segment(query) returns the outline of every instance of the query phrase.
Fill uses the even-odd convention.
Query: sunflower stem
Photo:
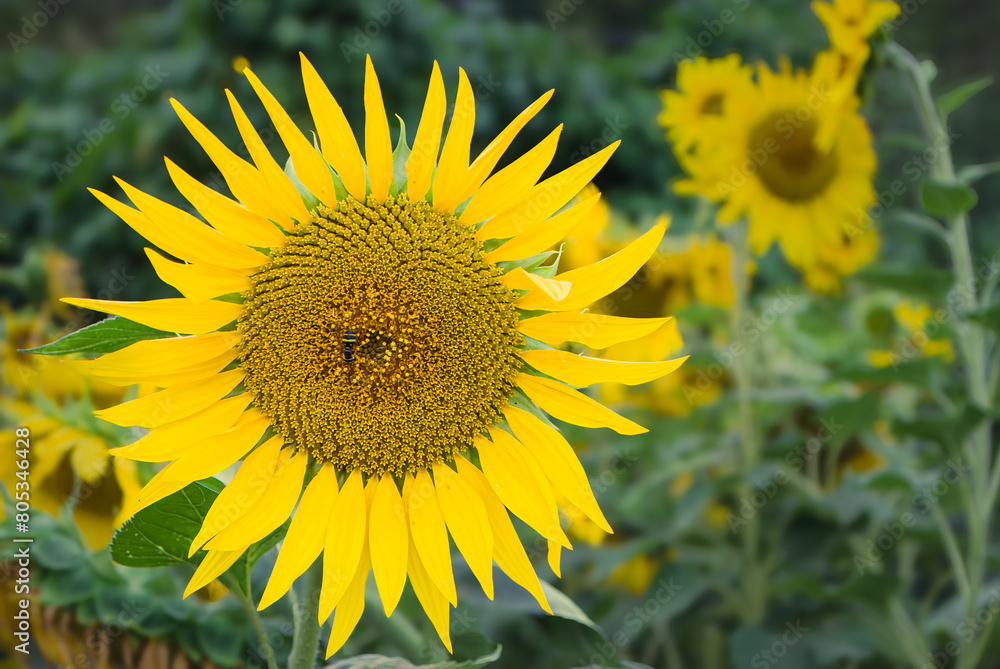
[[[319,595],[322,585],[322,563],[318,559],[306,572],[303,596],[297,598],[297,605],[294,612],[294,627],[293,642],[289,657],[288,664],[289,669],[314,669],[320,632],[319,613]]]
[[[983,328],[963,317],[980,307],[980,299],[976,292],[980,281],[975,274],[969,239],[967,215],[961,213],[947,220],[951,238],[951,253],[956,275],[956,285],[949,295],[949,302],[956,302],[958,320],[956,331],[970,399],[985,412],[991,406],[987,362],[987,340]],[[969,529],[968,553],[965,557],[967,580],[966,612],[969,617],[975,614],[980,586],[985,575],[986,541],[1000,479],[1000,462],[991,462],[990,420],[979,423],[968,438],[965,451],[972,460],[969,464],[970,477],[962,477],[961,485],[968,488],[966,498],[966,518]],[[938,159],[931,164],[931,175],[938,181],[948,184],[957,183],[949,142],[944,122],[936,107],[927,77],[914,56],[899,44],[892,43],[887,46],[887,53],[905,74],[928,141],[938,150]],[[962,651],[958,664],[959,669],[968,669],[976,666],[985,648],[991,625],[978,638],[971,636],[962,639]],[[994,278],[989,276],[982,298],[983,304],[989,304]]]
[[[246,592],[241,593],[241,598],[248,617],[258,637],[260,645],[260,649],[266,658],[268,669],[279,669],[274,652],[255,605],[254,605],[251,588],[249,560],[246,560],[247,566],[245,577],[247,586]],[[230,582],[227,587],[239,589],[238,583]]]
[[[734,340],[740,345],[733,364],[739,414],[739,432],[741,459],[744,478],[742,495],[743,499],[749,499],[753,492],[749,477],[759,458],[759,448],[754,421],[751,396],[752,388],[752,374],[747,343],[742,340],[743,325],[750,316],[748,297],[749,284],[747,270],[750,255],[748,225],[744,218],[734,225],[732,240],[732,278],[734,289],[734,303],[731,311]],[[760,621],[763,616],[766,602],[766,579],[759,562],[759,523],[756,513],[747,519],[742,533],[744,559],[741,568],[741,589],[745,604],[742,611],[743,622],[752,624]]]

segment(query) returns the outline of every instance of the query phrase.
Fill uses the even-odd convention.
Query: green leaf
[[[947,447],[958,448],[966,438],[986,416],[983,410],[970,404],[965,404],[960,411],[948,415],[924,416],[911,420],[893,420],[893,434],[900,436],[911,436],[918,439],[933,441]]]
[[[599,634],[602,638],[607,638],[603,629],[590,619],[584,611],[569,597],[544,580],[539,581],[552,610],[552,614],[559,617],[577,622],[590,628]]]
[[[995,304],[984,309],[974,312],[968,313],[967,318],[993,330],[1000,333],[1000,304]]]
[[[224,486],[218,479],[211,478],[194,482],[177,492],[138,512],[114,535],[111,544],[111,553],[114,560],[122,565],[136,567],[155,567],[182,564],[195,564],[195,560],[189,559],[187,555],[192,540],[199,530],[209,509]]]
[[[191,558],[187,557],[192,540],[200,529],[205,517],[224,485],[215,478],[192,482],[183,489],[159,501],[134,515],[114,536],[111,543],[112,558],[121,565],[137,567],[153,567],[181,564],[198,565],[204,552]],[[226,573],[231,575],[244,593],[248,591],[247,575],[255,563],[284,536],[290,521],[289,521],[249,548]]]
[[[174,333],[156,329],[114,316],[71,333],[54,342],[38,347],[21,351],[25,353],[52,355],[61,355],[75,353],[101,354],[119,350],[139,341],[178,336]]]
[[[35,542],[32,553],[36,560],[44,567],[55,570],[64,570],[73,569],[87,561],[87,556],[83,548],[78,541],[62,534],[40,535]]]
[[[848,400],[836,402],[828,407],[819,414],[820,423],[830,432],[828,447],[835,448],[841,446],[852,436],[870,427],[877,420],[879,413],[879,395],[875,393],[869,393],[855,400]]]
[[[874,286],[892,289],[908,295],[938,301],[945,296],[954,284],[954,276],[951,272],[923,267],[915,267],[911,269],[873,269],[863,270],[856,274],[857,279]]]
[[[931,180],[925,180],[922,185],[920,195],[922,205],[928,213],[950,219],[958,216],[972,209],[978,203],[978,197],[975,191],[963,184],[947,184]]]
[[[397,144],[392,154],[393,162],[393,194],[397,194],[403,192],[406,184],[406,163],[411,151],[407,143],[405,123],[402,118],[397,115],[400,125],[400,132]]]
[[[986,176],[1000,172],[1000,162],[987,163],[967,166],[959,169],[956,178],[959,182],[966,184],[970,184]]]
[[[978,80],[962,85],[951,91],[941,96],[937,99],[937,107],[940,115],[944,118],[965,104],[971,98],[992,84],[992,77],[985,77]]]
[[[498,644],[491,653],[473,659],[456,661],[452,660],[443,662],[416,666],[403,658],[369,654],[365,654],[343,659],[328,665],[323,669],[480,669],[500,658],[502,647]]]

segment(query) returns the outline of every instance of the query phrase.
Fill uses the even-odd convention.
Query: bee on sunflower
[[[178,335],[139,342],[78,365],[115,384],[151,383],[161,391],[98,413],[107,422],[150,427],[148,435],[115,453],[133,460],[168,463],[142,490],[132,513],[242,460],[237,473],[216,499],[189,551],[207,551],[188,587],[189,593],[218,577],[247,549],[293,516],[259,608],[274,604],[321,554],[323,571],[318,618],[334,616],[327,657],[341,647],[363,614],[365,585],[372,572],[386,615],[393,613],[408,577],[418,599],[449,649],[449,609],[457,603],[448,534],[489,597],[493,597],[493,562],[551,610],[507,512],[515,514],[547,539],[552,553],[572,546],[560,526],[555,493],[562,495],[607,532],[611,532],[575,453],[548,418],[635,435],[646,430],[575,389],[608,381],[641,384],[674,372],[684,359],[631,363],[579,356],[552,348],[567,341],[604,346],[644,336],[662,324],[661,319],[596,318],[583,309],[627,282],[658,247],[666,226],[657,225],[620,251],[594,264],[558,273],[548,249],[584,219],[599,197],[564,207],[608,161],[618,142],[539,183],[553,157],[561,126],[526,154],[492,173],[516,135],[552,96],[550,90],[521,113],[472,161],[469,156],[475,117],[474,91],[462,69],[448,133],[442,132],[447,106],[441,72],[435,64],[412,150],[402,127],[395,151],[372,59],[366,59],[364,156],[337,101],[304,55],[301,73],[319,144],[310,142],[260,80],[245,70],[291,157],[283,171],[231,92],[226,95],[253,164],[240,159],[175,100],[171,101],[181,119],[223,174],[235,200],[208,188],[167,159],[171,179],[206,222],[117,180],[136,208],[93,190],[100,200],[160,250],[146,249],[156,273],[184,297],[140,302],[71,299],[66,301]]]

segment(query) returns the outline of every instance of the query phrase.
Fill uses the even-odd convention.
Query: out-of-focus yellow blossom
[[[661,90],[664,109],[658,118],[660,125],[666,129],[675,151],[680,156],[685,156],[718,130],[718,124],[724,121],[727,115],[738,109],[740,101],[752,92],[753,68],[742,63],[739,54],[731,54],[723,58],[711,59],[699,57],[692,61],[685,61],[679,64],[677,75],[677,90]]]
[[[892,311],[904,334],[901,344],[894,350],[874,350],[869,353],[869,361],[873,366],[884,367],[894,365],[900,362],[920,357],[940,357],[947,362],[954,360],[954,351],[951,341],[946,338],[935,338],[944,320],[940,314],[936,314],[927,303],[914,304],[909,302],[901,302]]]
[[[22,354],[17,350],[36,347],[50,341],[52,325],[41,315],[15,315],[6,305],[1,311],[5,336],[0,358],[4,372],[5,392],[0,398],[0,409],[11,421],[30,430],[31,447],[29,451],[33,507],[56,515],[75,491],[78,501],[73,511],[75,521],[90,546],[96,548],[106,545],[114,531],[127,517],[123,512],[128,503],[136,499],[140,486],[135,463],[109,455],[109,443],[99,424],[90,414],[89,407],[103,408],[121,401],[126,390],[86,376],[73,366],[50,358]],[[17,479],[14,458],[0,459],[0,480],[13,492]]]
[[[875,32],[882,23],[893,19],[901,12],[898,3],[887,0],[833,0],[829,2],[821,0],[814,0],[811,6],[825,27],[834,50],[849,55],[864,53],[863,62],[867,57],[869,48],[867,42],[868,38]]]
[[[871,261],[877,254],[879,246],[879,237],[874,227],[856,228],[847,226],[839,241],[823,245],[818,248],[813,264],[802,268],[804,279],[808,286],[820,293],[833,294],[839,293],[841,286],[841,279],[854,273],[864,265]]]
[[[691,487],[696,479],[693,472],[687,471],[679,474],[672,479],[669,488],[669,493],[673,498],[678,498],[684,495]]]
[[[57,249],[45,251],[43,260],[45,268],[47,294],[49,298],[45,306],[52,309],[55,316],[66,321],[72,320],[76,308],[57,299],[64,296],[71,297],[86,297],[87,295],[79,269],[79,262]]]
[[[657,574],[664,560],[659,560],[647,554],[643,553],[633,557],[619,565],[612,573],[609,578],[609,582],[621,586],[633,595],[638,596],[647,592],[651,583]]]
[[[710,527],[716,530],[726,527],[729,518],[732,512],[731,508],[727,505],[716,500],[712,500],[708,502],[703,511],[703,516]]]

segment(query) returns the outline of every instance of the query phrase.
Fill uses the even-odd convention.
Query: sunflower
[[[856,110],[858,101],[852,96],[849,114],[841,104],[827,104],[831,99],[815,77],[801,70],[793,71],[786,61],[777,73],[761,65],[755,94],[744,100],[739,114],[730,115],[724,130],[698,160],[709,163],[706,173],[722,176],[703,193],[712,200],[725,200],[718,213],[720,222],[731,222],[745,215],[749,219],[751,248],[757,254],[763,253],[774,242],[778,240],[789,262],[800,267],[813,263],[819,245],[839,242],[846,224],[875,201],[871,180],[877,163],[867,126]],[[822,130],[833,125],[829,150],[816,146]]]
[[[819,293],[835,294],[840,291],[841,278],[854,273],[876,256],[879,246],[879,236],[873,227],[859,228],[855,226],[846,225],[840,239],[818,247],[812,263],[800,268],[806,284]]]
[[[667,131],[676,153],[680,156],[686,155],[707,137],[711,136],[728,115],[739,110],[741,100],[752,91],[752,68],[742,63],[739,54],[731,54],[723,58],[711,59],[699,57],[691,61],[683,61],[678,65],[677,90],[662,90],[661,95],[664,108],[657,120]]]
[[[892,20],[901,12],[898,4],[889,0],[834,0],[830,1],[814,0],[811,5],[813,10],[827,29],[832,48],[853,58],[860,53],[864,54],[862,61],[867,58],[869,48],[867,42],[868,38],[876,31],[883,22]]]
[[[0,350],[0,363],[4,369],[5,393],[0,398],[0,412],[7,420],[30,430],[32,445],[29,456],[32,482],[32,506],[56,516],[76,491],[76,504],[72,511],[75,523],[89,546],[96,549],[107,545],[115,529],[125,521],[124,511],[136,498],[140,486],[136,463],[108,455],[113,441],[108,426],[96,424],[89,411],[93,406],[104,407],[120,402],[124,394],[123,389],[86,376],[68,366],[18,352],[46,343],[52,324],[44,313],[15,315],[5,304],[0,311],[5,340]],[[19,481],[14,458],[0,459],[0,480],[13,494]]]
[[[574,451],[546,418],[633,435],[646,430],[573,388],[608,381],[643,383],[673,372],[683,360],[625,363],[578,356],[551,348],[567,341],[605,346],[643,336],[662,324],[662,319],[595,318],[582,309],[625,283],[655,251],[665,231],[662,224],[597,264],[555,274],[548,248],[571,231],[597,203],[598,195],[564,209],[607,161],[618,143],[539,183],[553,156],[560,128],[506,167],[490,175],[515,136],[550,98],[551,90],[523,111],[471,162],[476,97],[463,70],[447,135],[442,132],[447,104],[441,73],[435,62],[412,150],[401,137],[394,152],[378,80],[370,59],[366,59],[364,156],[339,105],[303,55],[303,81],[319,144],[315,147],[251,70],[244,70],[291,157],[282,171],[231,92],[227,99],[254,164],[238,158],[176,100],[170,100],[183,122],[224,176],[235,199],[213,192],[168,160],[167,168],[176,186],[209,224],[118,180],[136,209],[94,190],[101,201],[166,254],[147,249],[153,268],[184,297],[138,302],[70,299],[71,303],[181,335],[137,343],[80,365],[117,384],[150,382],[162,391],[98,413],[111,423],[150,427],[149,435],[115,453],[134,460],[169,463],[143,488],[133,512],[242,460],[239,469],[213,505],[189,551],[207,550],[188,586],[189,593],[218,577],[248,548],[293,516],[259,608],[275,603],[322,553],[321,621],[334,615],[327,656],[339,649],[362,616],[366,581],[372,572],[387,616],[395,609],[407,580],[448,648],[449,605],[457,604],[448,534],[489,596],[493,595],[492,561],[551,610],[509,517],[508,509],[547,539],[551,550],[571,547],[559,523],[556,490],[610,533]]]
[[[927,303],[913,303],[905,301],[897,304],[893,309],[893,314],[901,330],[902,338],[895,350],[874,350],[869,352],[869,360],[872,365],[878,367],[894,366],[900,362],[922,357],[939,357],[946,362],[951,362],[954,358],[954,350],[950,340],[946,337],[935,337],[942,329],[942,324],[947,317],[942,310],[934,311]]]

